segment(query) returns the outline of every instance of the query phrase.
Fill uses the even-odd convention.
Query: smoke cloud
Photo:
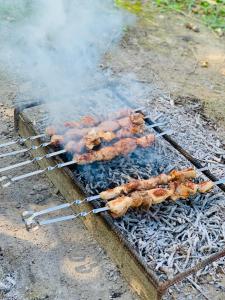
[[[69,106],[73,101],[79,104],[79,95],[86,89],[95,85],[95,83],[104,81],[105,73],[98,67],[105,53],[111,49],[113,45],[119,41],[123,33],[124,26],[133,22],[133,17],[114,7],[113,0],[40,0],[36,1],[24,0],[0,0],[0,44],[0,58],[1,64],[7,66],[9,72],[15,73],[26,80],[32,81],[33,91],[45,99],[47,103],[52,103],[58,100],[58,105],[50,105],[52,112],[59,114],[64,106]]]

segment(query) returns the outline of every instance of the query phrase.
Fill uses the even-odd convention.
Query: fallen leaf
[[[208,68],[209,64],[208,61],[201,61],[200,64],[200,66],[204,68]]]
[[[186,28],[191,30],[195,32],[200,32],[200,30],[198,26],[191,23],[186,23],[185,26]]]

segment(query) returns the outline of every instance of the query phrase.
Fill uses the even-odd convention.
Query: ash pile
[[[224,215],[225,205],[225,198],[224,194],[220,189],[215,187],[210,193],[196,196],[186,201],[181,200],[174,203],[169,201],[152,207],[147,211],[143,209],[135,210],[131,210],[122,218],[114,221],[116,225],[126,237],[138,254],[158,276],[160,281],[170,279],[179,273],[185,271],[189,268],[194,267],[198,262],[211,255],[220,251],[224,247],[225,241],[225,219]],[[162,173],[166,173],[173,169],[181,169],[186,167],[190,167],[190,163],[186,160],[161,138],[159,138],[153,148],[146,149],[140,149],[131,154],[127,157],[117,158],[110,162],[96,163],[92,165],[82,166],[78,166],[74,171],[74,176],[82,185],[89,195],[95,195],[102,191],[127,182],[133,179],[145,179]]]

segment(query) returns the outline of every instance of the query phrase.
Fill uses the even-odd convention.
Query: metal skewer
[[[70,207],[75,204],[79,205],[84,202],[89,202],[91,201],[100,199],[100,195],[95,195],[97,196],[88,197],[83,200],[75,200],[71,202],[45,209],[41,211],[37,212],[30,211],[26,211],[22,214],[22,218],[28,231],[33,230],[37,230],[40,226],[47,225],[64,221],[72,220],[77,218],[80,217],[85,217],[92,213],[95,214],[109,210],[110,209],[106,206],[101,208],[94,209],[87,212],[83,211],[75,215],[73,214],[60,217],[52,218],[45,220],[42,221],[36,220],[36,217],[40,216],[59,210]],[[225,183],[225,178],[223,178],[213,183],[215,184],[213,185],[218,185],[224,183]]]
[[[37,150],[37,149],[46,147],[50,145],[52,143],[50,142],[47,142],[43,143],[37,146],[33,145],[29,148],[27,148],[19,150],[6,153],[0,155],[0,158],[2,158],[10,156],[14,156],[21,153],[25,153],[33,150]]]
[[[41,221],[39,221],[34,218],[27,218],[23,217],[23,220],[28,231],[34,231],[38,229],[39,229],[40,226],[47,225],[64,221],[72,220],[77,218],[80,217],[85,217],[92,213],[95,214],[97,214],[101,212],[107,211],[110,209],[107,207],[101,207],[103,208],[99,208],[88,211],[89,212],[83,211],[77,214],[73,214],[60,217],[53,218]]]
[[[43,159],[52,157],[68,152],[65,150],[62,150],[54,152],[47,154],[43,156],[36,157],[32,159],[12,165],[1,168],[0,169],[0,173],[1,173],[17,168],[39,161]],[[36,150],[39,148],[45,147],[51,144],[49,141],[48,143],[44,143],[38,146],[33,146],[27,149],[24,149],[1,155],[0,154],[0,158],[3,157],[13,155],[17,155],[15,154],[27,152],[31,150]],[[165,123],[156,123],[149,126],[148,127],[148,128],[152,128],[165,125]]]
[[[9,178],[6,176],[4,176],[0,178],[0,182],[7,180],[9,181],[4,184],[2,184],[3,187],[7,187],[11,185],[14,182],[20,181],[20,180],[37,175],[42,174],[46,172],[52,171],[56,169],[60,169],[64,167],[72,165],[77,164],[77,161],[73,160],[68,162],[56,164],[55,166],[50,166],[40,170],[38,170],[28,173],[22,175]],[[154,136],[159,137],[165,135],[171,135],[173,132],[170,130],[163,132],[156,135]],[[60,150],[63,151],[65,150]]]
[[[67,152],[67,151],[63,149],[64,150],[60,150],[55,152],[49,153],[45,155],[36,157],[32,159],[28,160],[12,165],[6,167],[0,168],[0,173],[2,173],[6,171],[24,166],[41,160],[47,158],[48,160],[48,158],[56,156]]]
[[[95,200],[99,200],[101,199],[100,195],[96,195],[94,196],[86,197],[84,200],[76,199],[70,202],[59,205],[52,207],[48,208],[38,212],[30,211],[24,211],[22,215],[23,218],[30,218],[32,219],[38,216],[39,216],[53,212],[59,210],[70,207],[74,205],[80,205],[86,202],[90,202]],[[207,170],[206,166],[205,168],[198,169],[198,171],[203,171]]]
[[[46,214],[60,210],[71,207],[73,205],[80,205],[85,202],[89,202],[100,199],[100,196],[98,195],[94,196],[91,196],[86,198],[82,200],[77,199],[70,202],[59,205],[42,210],[37,212],[31,211],[24,211],[22,214],[22,216],[23,220],[29,218],[30,220],[42,215]]]
[[[44,137],[48,136],[45,134],[40,134],[38,135],[32,136],[25,138],[20,138],[16,140],[9,142],[1,144],[0,143],[0,148],[6,147],[9,146],[16,144],[25,144],[23,143],[29,140],[34,140]]]

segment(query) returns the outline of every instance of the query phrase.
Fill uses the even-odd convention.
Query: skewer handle
[[[88,197],[83,200],[76,199],[70,202],[65,203],[60,205],[55,206],[35,212],[33,211],[24,211],[22,214],[22,216],[23,220],[28,219],[33,219],[37,217],[37,216],[41,216],[45,214],[49,214],[49,213],[53,212],[67,208],[71,207],[73,205],[80,205],[85,202],[90,202],[94,200],[100,199],[99,195],[95,195],[97,196],[92,196]]]
[[[0,158],[2,158],[10,156],[14,156],[21,153],[25,153],[29,151],[29,149],[27,148],[19,150],[18,150],[6,153],[0,155]]]
[[[43,143],[37,146],[33,145],[29,148],[27,148],[23,149],[10,152],[6,153],[0,155],[0,158],[8,157],[9,156],[14,156],[21,153],[25,153],[33,150],[37,150],[37,149],[45,147],[51,144],[50,142],[47,142]]]
[[[40,226],[47,225],[60,222],[66,221],[73,220],[79,217],[85,217],[93,213],[93,214],[97,214],[101,212],[107,211],[110,209],[107,207],[102,207],[104,208],[100,208],[94,209],[88,212],[84,211],[77,214],[68,215],[60,217],[53,218],[41,221],[35,220],[35,218],[33,217],[23,218],[26,228],[28,231],[33,230],[37,230]],[[37,215],[39,213],[36,213],[36,217]],[[34,212],[33,216],[35,214]]]
[[[70,215],[54,218],[38,222],[39,225],[44,226],[42,225],[47,225],[60,222],[72,220],[78,218],[80,215],[80,213],[76,215]]]

